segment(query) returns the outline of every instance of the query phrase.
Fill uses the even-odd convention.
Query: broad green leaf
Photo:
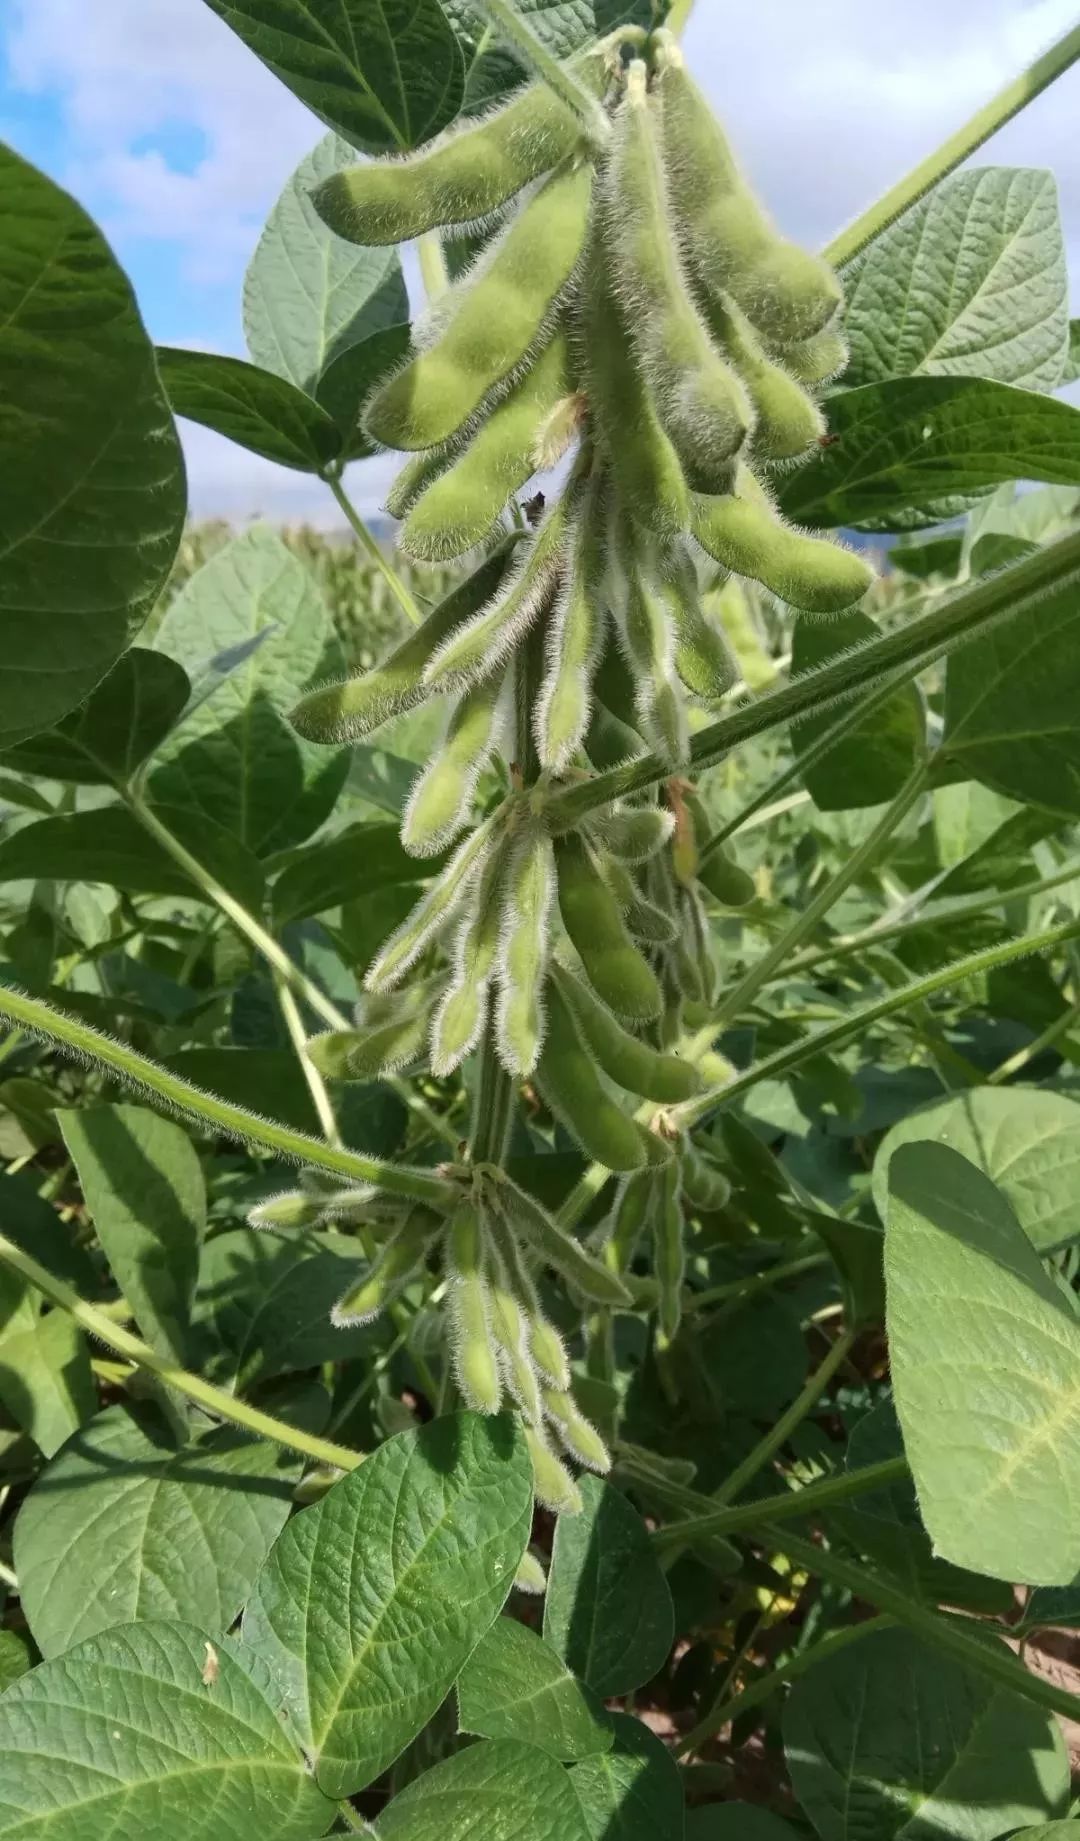
[[[0,1700],[0,1835],[15,1841],[83,1841],[108,1835],[109,1841],[157,1841],[310,1841],[329,1826],[334,1812],[282,1728],[266,1671],[228,1640],[216,1639],[210,1657],[204,1632],[179,1622],[149,1622],[103,1633],[21,1677]]]
[[[398,322],[357,340],[332,359],[320,376],[316,392],[320,406],[331,416],[339,433],[342,460],[347,461],[369,458],[377,451],[363,430],[360,419],[362,409],[378,383],[403,361],[411,345],[411,330],[408,322]]]
[[[635,1509],[617,1489],[597,1477],[585,1475],[579,1481],[584,1504],[582,1513],[558,1518],[544,1612],[544,1638],[577,1677],[603,1699],[628,1693],[655,1675],[668,1656],[675,1633],[671,1594],[650,1544],[646,1527]]]
[[[795,1684],[784,1713],[784,1739],[788,1767],[796,1794],[823,1841],[990,1841],[1011,1830],[1063,1812],[1069,1794],[1068,1761],[1054,1716],[897,1630],[879,1632],[820,1664]]]
[[[268,1662],[281,1690],[286,1725],[313,1761],[316,1779],[326,1794],[343,1798],[372,1781],[392,1762],[435,1712],[508,1595],[528,1539],[532,1516],[532,1470],[524,1442],[509,1416],[491,1420],[460,1413],[391,1439],[315,1505],[294,1518],[278,1538],[244,1615],[244,1640]]]
[[[86,1205],[114,1276],[144,1337],[161,1354],[183,1366],[206,1216],[205,1186],[199,1159],[185,1130],[156,1112],[131,1104],[112,1104],[60,1111],[59,1122],[67,1148],[73,1160]]]
[[[49,1658],[112,1626],[168,1617],[191,1621],[214,1636],[225,1633],[238,1615],[271,1546],[287,1519],[303,1463],[279,1448],[232,1428],[203,1427],[179,1448],[164,1418],[151,1406],[119,1405],[108,1408],[73,1438],[45,1470],[22,1505],[15,1526],[15,1560],[23,1609],[38,1647]]]
[[[41,1314],[39,1294],[6,1276],[0,1288],[0,1401],[14,1422],[28,1434],[46,1457],[51,1457],[74,1432],[93,1415],[97,1405],[85,1338],[66,1312],[57,1308]]]
[[[92,690],[131,643],[165,582],[182,532],[186,498],[182,453],[129,282],[100,232],[76,201],[10,150],[0,145],[0,555],[0,744],[5,747],[58,722]]]
[[[341,670],[342,662],[327,609],[312,575],[270,528],[258,525],[231,542],[197,572],[169,608],[157,635],[157,646],[187,667],[196,665],[208,653],[240,644],[271,627],[270,637],[175,729],[162,749],[150,785],[154,797],[213,819],[258,854],[288,847],[305,839],[329,816],[348,771],[348,750],[319,747],[298,739],[285,715],[310,684]]]
[[[102,883],[130,894],[164,894],[205,900],[199,888],[161,847],[126,806],[117,805],[36,821],[0,841],[0,882],[34,880]],[[173,807],[155,802],[156,815],[217,880],[249,907],[257,910],[262,900],[263,873],[257,858],[235,837],[202,812],[183,805]]]
[[[1060,385],[1068,344],[1068,283],[1056,183],[1051,172],[1028,168],[988,167],[958,173],[938,186],[879,237],[845,279],[846,304],[845,327],[851,351],[845,387],[913,373],[978,376],[1049,392]]]
[[[204,1352],[202,1365],[212,1380],[246,1389],[256,1380],[307,1369],[326,1361],[345,1360],[373,1353],[374,1330],[366,1326],[341,1331],[330,1323],[330,1309],[358,1279],[365,1263],[355,1240],[329,1233],[288,1235],[242,1229],[215,1235],[204,1246],[193,1322]]]
[[[614,1733],[614,1743],[610,1751],[578,1764],[569,1775],[584,1816],[586,1832],[592,1841],[683,1841],[684,1803],[682,1783],[674,1756],[644,1723],[620,1713],[608,1716]]]
[[[532,1630],[508,1617],[499,1617],[484,1636],[467,1663],[457,1685],[460,1731],[492,1739],[507,1738],[534,1746],[556,1759],[571,1762],[611,1749],[612,1729],[596,1697],[580,1685],[554,1651]]]
[[[1003,623],[959,651],[948,661],[942,762],[1007,796],[1074,817],[1080,815],[1080,729],[1074,717],[1080,696],[1080,647],[1076,641],[1080,618],[1080,597],[1072,583],[1040,601],[1022,620]]]
[[[785,479],[778,494],[783,512],[800,524],[842,526],[871,520],[889,529],[888,519],[941,494],[964,494],[1009,480],[1025,479],[1080,486],[1080,410],[1056,399],[1005,384],[964,377],[918,377],[887,380],[835,395],[829,401],[829,423],[834,442]]]
[[[955,1564],[1013,1582],[1053,1585],[1069,1584],[1080,1569],[1080,1325],[1066,1295],[1043,1266],[1004,1194],[973,1164],[943,1143],[919,1143],[900,1146],[890,1160],[886,1242],[887,1321],[895,1401],[924,1522],[937,1553]]]
[[[723,1335],[718,1334],[714,1323],[706,1323],[696,1336],[695,1354],[708,1387],[714,1412],[766,1419],[786,1407],[802,1387],[807,1371],[807,1353],[798,1313],[786,1297],[768,1296],[742,1301],[723,1317]],[[768,1197],[751,1184],[748,1204],[760,1221],[769,1205]],[[763,1146],[757,1146],[764,1158],[775,1163]]]
[[[974,781],[962,781],[934,788],[931,797],[931,814],[938,859],[944,869],[956,869],[983,848],[1017,810],[1016,804]]]
[[[967,856],[952,866],[934,885],[933,896],[935,900],[994,889],[1008,890],[1015,883],[1037,879],[1037,870],[1031,854],[1035,844],[1063,829],[1061,819],[1041,808],[1021,806]],[[967,787],[974,788],[988,798],[995,796],[970,781]],[[943,793],[963,789],[950,787],[938,789],[935,799]]]
[[[53,729],[40,732],[6,753],[5,762],[20,771],[79,784],[121,784],[127,781],[167,734],[187,704],[190,688],[186,673],[175,661],[145,647],[131,647],[78,709]]]
[[[336,459],[342,446],[333,418],[316,402],[281,376],[234,358],[178,348],[158,347],[158,367],[174,413],[207,426],[232,441],[276,463],[302,471],[318,473]]]
[[[353,899],[365,900],[375,890],[427,880],[438,866],[437,860],[409,857],[400,843],[400,824],[355,824],[334,838],[314,843],[276,879],[271,895],[275,925],[279,930],[295,920],[319,914]]]
[[[562,61],[622,24],[652,25],[655,17],[648,0],[577,0],[570,6],[563,0],[518,0],[517,7],[551,53]],[[467,74],[465,112],[471,114],[504,97],[523,80],[525,74],[507,47],[494,35],[484,30],[483,20],[467,0],[444,0],[444,7],[457,33],[465,54]]]
[[[592,1841],[572,1785],[573,1779],[557,1762],[534,1748],[505,1739],[476,1744],[447,1759],[408,1784],[387,1806],[378,1820],[378,1841],[474,1841],[482,1833],[490,1841]]]
[[[886,1220],[890,1161],[899,1146],[927,1141],[947,1145],[985,1173],[1006,1196],[1021,1227],[1039,1253],[1045,1255],[1080,1237],[1080,1103],[1064,1095],[1027,1086],[980,1088],[950,1096],[913,1113],[892,1127],[878,1148],[873,1169],[873,1195],[881,1220]]]
[[[786,1821],[761,1806],[733,1801],[713,1804],[687,1812],[684,1841],[796,1841],[797,1831]]]
[[[261,0],[206,0],[211,7],[261,60],[319,117],[367,154],[393,153],[418,146],[451,122],[461,106],[464,88],[464,58],[438,0],[382,0],[373,8],[369,0],[278,0],[271,9]]]
[[[29,1638],[22,1633],[9,1629],[0,1629],[0,1696],[16,1680],[29,1671],[33,1664],[33,1653]]]
[[[816,1210],[809,1218],[809,1223],[824,1243],[838,1269],[844,1293],[846,1319],[853,1326],[882,1324],[884,1316],[883,1236],[877,1226]]]
[[[394,248],[366,249],[334,236],[317,216],[310,194],[320,182],[356,160],[353,149],[332,134],[321,140],[293,174],[271,212],[247,272],[244,288],[244,329],[254,363],[290,382],[313,398],[319,396],[321,382],[344,352],[408,320],[408,298],[397,252]],[[327,411],[336,416],[338,407],[331,382]]]
[[[1073,525],[1080,502],[1080,494],[1074,488],[1049,486],[1020,493],[1010,484],[1000,488],[971,513],[963,541],[962,556],[973,574],[982,574],[1023,558],[1041,544],[1063,533]]]
[[[883,804],[898,793],[925,747],[925,717],[920,692],[909,683],[852,729],[829,752],[803,774],[803,782],[820,811],[843,811]],[[878,627],[868,614],[855,610],[829,621],[796,621],[792,647],[792,670],[797,675],[825,664],[839,654],[880,635]],[[792,741],[796,757],[801,757],[836,719],[835,709],[830,708],[793,726]]]
[[[1037,1588],[1029,1594],[1020,1622],[1013,1627],[1018,1633],[1049,1627],[1075,1628],[1080,1625],[1080,1579],[1066,1586]]]

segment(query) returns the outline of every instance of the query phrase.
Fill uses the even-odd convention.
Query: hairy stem
[[[83,1330],[136,1366],[155,1375],[165,1385],[189,1398],[215,1417],[234,1424],[255,1435],[295,1451],[321,1464],[349,1471],[364,1461],[362,1454],[304,1432],[262,1412],[159,1356],[153,1349],[102,1312],[80,1298],[77,1293],[4,1236],[0,1235],[0,1261],[23,1277],[51,1302],[68,1313]]]
[[[510,1127],[514,1096],[513,1081],[499,1062],[490,1027],[481,1046],[472,1124],[470,1135],[470,1158],[473,1163],[502,1164]]]
[[[719,1700],[705,1717],[678,1743],[677,1756],[691,1755],[740,1715],[769,1700],[778,1688],[810,1672],[814,1667],[855,1643],[895,1624],[895,1617],[882,1614],[834,1631],[771,1670],[734,1696]]]
[[[736,1506],[708,1510],[660,1528],[652,1536],[653,1544],[660,1549],[684,1545],[693,1538],[723,1537],[744,1532],[749,1528],[811,1517],[840,1504],[907,1479],[910,1472],[905,1458],[897,1457],[861,1467],[804,1487]],[[703,1505],[711,1499],[701,1495]]]
[[[324,477],[339,507],[366,554],[385,579],[393,595],[411,623],[416,626],[422,625],[423,615],[415,599],[356,510],[337,474],[328,472]]]
[[[1046,89],[1080,58],[1080,25],[1076,26],[970,117],[969,121],[830,242],[823,253],[836,268],[850,262],[907,210],[962,164],[973,152]]]
[[[508,0],[471,0],[472,8],[487,20],[491,26],[527,68],[544,81],[581,122],[589,139],[598,150],[604,150],[610,140],[611,128],[606,114],[599,102],[545,46],[528,22]]]
[[[688,1291],[684,1294],[683,1307],[686,1312],[700,1311],[737,1300],[741,1303],[748,1297],[772,1288],[779,1284],[831,1263],[831,1256],[824,1251],[809,1253],[774,1264],[761,1273],[749,1274],[744,1278],[731,1280],[705,1291],[698,1292]]]

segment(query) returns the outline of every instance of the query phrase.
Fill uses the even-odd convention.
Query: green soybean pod
[[[596,694],[594,680],[594,695],[589,727],[584,740],[584,749],[592,766],[599,771],[622,765],[647,753],[647,745],[636,729],[630,727],[613,714]]]
[[[686,544],[682,541],[674,546],[664,560],[663,591],[673,619],[675,636],[674,666],[685,688],[709,705],[720,702],[739,679],[739,668],[724,634],[707,616],[702,603],[697,568]]]
[[[731,1185],[724,1174],[713,1167],[696,1149],[687,1136],[683,1141],[680,1153],[682,1188],[690,1202],[706,1212],[716,1212],[724,1208],[730,1199]]]
[[[862,599],[875,579],[871,568],[859,555],[832,541],[808,536],[785,525],[768,502],[745,496],[728,495],[721,497],[697,497],[693,509],[693,535],[704,550],[725,568],[758,581],[794,608],[821,614],[839,613]]]
[[[582,1465],[601,1474],[606,1474],[611,1468],[611,1457],[603,1440],[597,1430],[581,1412],[569,1390],[543,1389],[542,1398],[546,1417],[567,1453]]]
[[[670,768],[675,769],[688,761],[690,744],[684,699],[675,679],[673,623],[660,588],[645,558],[641,558],[639,566],[619,571],[616,616],[624,650],[637,684],[636,709],[641,730]]]
[[[601,482],[594,481],[581,493],[566,543],[567,562],[562,582],[546,624],[544,672],[533,716],[534,739],[541,768],[560,775],[570,765],[583,742],[591,714],[593,677],[604,634],[605,616],[601,596],[604,562],[603,492]]]
[[[729,292],[768,342],[783,345],[814,335],[830,321],[843,297],[834,271],[823,261],[779,235],[743,179],[725,136],[708,103],[687,72],[680,48],[669,34],[656,52],[665,157],[672,195],[696,273],[711,295]]]
[[[681,1166],[678,1158],[673,1156],[655,1175],[656,1197],[652,1214],[654,1270],[658,1288],[658,1319],[661,1333],[669,1342],[677,1334],[682,1314],[682,1289],[685,1276],[685,1249],[681,1200]]]
[[[247,1216],[248,1225],[259,1231],[306,1231],[320,1224],[326,1212],[324,1200],[303,1190],[281,1192],[267,1198],[250,1209]]]
[[[658,140],[656,111],[647,93],[645,64],[637,60],[628,67],[625,98],[617,114],[611,154],[607,166],[602,218],[616,290],[633,339],[641,371],[690,482],[696,490],[720,490],[730,462],[742,446],[753,424],[752,408],[740,381],[715,348],[690,292],[675,236],[674,217]]]
[[[722,846],[713,846],[705,854],[698,866],[698,881],[721,905],[737,909],[745,906],[756,897],[756,886],[753,879]]]
[[[642,1166],[643,1154],[634,1123],[607,1094],[598,1076],[594,1060],[555,981],[549,980],[546,996],[547,1026],[543,1050],[536,1068],[535,1084],[547,1105],[591,1159],[618,1173]]]
[[[653,1173],[649,1166],[627,1174],[617,1189],[612,1215],[611,1235],[609,1245],[616,1269],[621,1272],[627,1271],[631,1265],[648,1218],[654,1193]]]
[[[503,849],[495,848],[457,926],[451,956],[451,975],[444,997],[435,1010],[431,1028],[430,1063],[432,1073],[441,1079],[453,1072],[476,1047],[487,1021],[489,991],[497,959],[501,922],[500,887],[504,865]]]
[[[725,294],[711,298],[708,313],[710,328],[742,380],[754,406],[755,420],[752,441],[755,458],[768,462],[790,462],[805,456],[825,432],[825,421],[819,406],[787,369],[768,356],[748,319],[731,297]]]
[[[450,439],[540,344],[558,304],[580,261],[589,217],[592,182],[591,168],[584,164],[558,171],[519,211],[470,272],[439,301],[429,328],[419,330],[417,349],[406,365],[377,389],[365,408],[364,428],[371,439],[384,446],[411,451],[430,448]]]
[[[598,812],[588,828],[604,851],[622,864],[641,865],[653,857],[671,840],[673,826],[672,814],[658,805],[618,805]]]
[[[472,1197],[459,1205],[448,1225],[446,1235],[446,1262],[452,1276],[447,1302],[454,1375],[461,1393],[470,1409],[492,1415],[499,1410],[503,1396],[495,1343],[491,1329],[491,1300],[484,1269],[483,1231],[479,1209]]]
[[[411,1210],[400,1228],[383,1246],[363,1279],[343,1295],[331,1310],[331,1322],[338,1328],[353,1327],[371,1320],[392,1303],[407,1286],[423,1261],[440,1227],[439,1219],[429,1210],[421,1206]]]
[[[839,377],[846,368],[849,361],[849,348],[841,331],[836,326],[828,326],[821,332],[805,340],[780,348],[780,356],[785,367],[800,383],[809,388],[819,387]]]
[[[541,1263],[557,1271],[581,1299],[613,1307],[627,1307],[632,1299],[618,1276],[560,1227],[535,1199],[517,1185],[501,1170],[493,1173],[497,1186],[499,1208],[515,1238]]]
[[[548,419],[569,390],[569,356],[565,336],[557,332],[511,391],[485,419],[465,449],[413,500],[398,540],[405,554],[427,561],[455,558],[488,537],[510,499],[538,470],[537,445]]]
[[[523,1556],[514,1579],[514,1589],[530,1596],[543,1597],[547,1589],[547,1575],[541,1561],[532,1552],[526,1552]]]
[[[529,1350],[526,1318],[513,1284],[508,1259],[514,1257],[513,1243],[505,1222],[496,1208],[485,1207],[485,1276],[487,1281],[492,1333],[497,1347],[500,1370],[507,1386],[527,1422],[537,1425],[543,1420],[543,1410],[539,1382]]]
[[[559,839],[555,848],[560,912],[567,932],[578,953],[593,990],[619,1017],[646,1022],[660,1014],[662,994],[654,973],[627,931],[616,899],[600,875],[581,838],[571,835]]]
[[[424,682],[428,690],[441,690],[475,681],[499,669],[533,624],[554,594],[563,565],[576,495],[572,484],[552,505],[530,543],[522,545],[516,564],[496,593],[466,621],[456,628],[432,655],[424,668]]]
[[[452,446],[444,446],[436,449],[423,451],[411,456],[393,482],[384,501],[384,509],[395,519],[404,519],[413,506],[435,481],[439,479],[454,462],[455,450]]]
[[[361,739],[386,721],[422,703],[430,693],[424,681],[424,668],[450,635],[489,603],[502,581],[513,545],[507,542],[485,559],[469,577],[441,601],[417,630],[409,634],[377,667],[359,677],[320,687],[306,694],[290,713],[290,723],[304,739],[326,743]]]
[[[399,983],[424,952],[453,920],[476,880],[501,833],[501,815],[494,814],[465,839],[424,895],[380,950],[365,976],[365,989],[371,992],[388,991]]]
[[[577,1514],[582,1511],[583,1503],[579,1490],[541,1432],[526,1425],[525,1436],[533,1467],[534,1491],[537,1500],[555,1514]]]
[[[659,1052],[625,1030],[593,993],[562,967],[554,967],[552,976],[574,1019],[587,1048],[591,1051],[603,1072],[624,1091],[663,1104],[674,1104],[694,1097],[702,1090],[699,1075],[690,1063]]]
[[[499,703],[505,674],[494,674],[466,691],[453,710],[445,737],[414,784],[405,807],[400,842],[409,854],[420,857],[442,853],[469,819],[479,779],[494,753],[499,737]]]
[[[549,948],[551,912],[556,892],[552,840],[541,825],[530,821],[512,849],[503,885],[501,931],[498,958],[498,997],[496,1009],[496,1041],[500,1059],[508,1072],[522,1078],[530,1074],[537,1063],[545,1033],[543,991]]]
[[[535,1373],[540,1380],[560,1389],[570,1386],[570,1366],[565,1346],[559,1333],[543,1312],[536,1287],[520,1246],[515,1238],[507,1221],[502,1219],[498,1245],[502,1267],[521,1312],[524,1343]]]
[[[710,1007],[715,1000],[717,973],[709,922],[700,898],[695,887],[683,887],[679,897],[682,922],[681,935],[689,955],[695,962],[701,995],[697,1000]],[[694,993],[685,990],[684,995],[693,1000]]]
[[[613,894],[630,933],[636,939],[648,945],[667,945],[674,938],[676,927],[673,916],[642,894],[629,870],[618,860],[605,854],[601,859],[601,872]]]

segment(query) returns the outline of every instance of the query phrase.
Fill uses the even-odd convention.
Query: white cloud
[[[189,480],[189,509],[192,520],[221,517],[239,524],[261,517],[272,523],[308,523],[322,529],[339,529],[343,523],[341,513],[327,486],[316,478],[287,469],[246,452],[202,425],[180,422]],[[365,518],[377,517],[399,464],[397,456],[385,455],[355,465],[347,471],[345,485],[352,500]]]

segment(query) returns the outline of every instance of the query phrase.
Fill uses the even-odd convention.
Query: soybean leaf
[[[364,899],[379,889],[425,881],[439,864],[408,856],[400,843],[400,825],[363,823],[352,826],[334,838],[315,843],[281,873],[273,885],[272,901],[275,926],[280,929],[297,919],[319,914],[350,900]]]
[[[1040,1254],[1047,1255],[1080,1237],[1080,1103],[1065,1095],[1035,1088],[1011,1086],[1004,1088],[985,1087],[950,1096],[910,1114],[892,1127],[878,1147],[873,1170],[873,1196],[881,1219],[886,1220],[890,1161],[900,1146],[928,1141],[947,1145],[985,1173],[1006,1196],[1022,1229]]]
[[[368,154],[390,153],[416,147],[451,122],[462,104],[465,61],[438,0],[380,0],[374,8],[368,0],[279,0],[271,12],[260,0],[206,0],[210,7],[315,114]]]
[[[179,1445],[163,1416],[149,1405],[113,1405],[91,1421],[46,1468],[23,1503],[15,1525],[14,1548],[22,1606],[37,1645],[48,1658],[112,1626],[168,1616],[193,1622],[215,1637],[226,1632],[239,1613],[271,1545],[288,1518],[302,1463],[279,1448],[232,1428],[195,1427],[187,1444]]]
[[[708,1805],[688,1812],[685,1827],[685,1841],[795,1841],[798,1831],[780,1817],[758,1805],[734,1801]]]
[[[29,1671],[33,1664],[33,1652],[28,1638],[23,1633],[8,1629],[0,1629],[0,1696],[16,1680]]]
[[[1080,494],[1074,488],[1049,486],[1020,493],[1010,484],[1000,488],[971,514],[963,541],[962,556],[974,574],[981,574],[1021,559],[1041,544],[1071,528],[1080,502]]]
[[[1005,623],[958,652],[948,663],[942,762],[1008,796],[1075,817],[1080,814],[1080,734],[1075,715],[1080,693],[1080,650],[1077,643],[1080,601],[1072,585],[1042,599],[1022,621]]]
[[[286,1725],[313,1761],[316,1780],[328,1796],[345,1797],[377,1778],[432,1716],[504,1602],[526,1546],[532,1518],[532,1474],[526,1446],[509,1416],[490,1420],[468,1413],[446,1417],[390,1440],[315,1505],[294,1518],[276,1542],[244,1615],[244,1639],[268,1662],[281,1690]]]
[[[74,1162],[85,1202],[114,1276],[143,1335],[159,1353],[183,1366],[206,1214],[205,1184],[197,1154],[185,1130],[143,1106],[115,1104],[60,1111],[59,1120],[65,1143]]]
[[[190,686],[184,668],[157,651],[135,646],[122,656],[85,702],[54,728],[33,736],[7,752],[4,760],[19,771],[80,784],[122,784],[129,780],[173,726],[188,701]]]
[[[318,401],[332,418],[339,432],[342,462],[372,457],[377,450],[364,431],[360,419],[362,409],[378,383],[402,362],[411,345],[411,329],[407,321],[388,326],[348,347],[332,360],[322,374],[317,387]]]
[[[671,1593],[651,1546],[645,1525],[632,1505],[618,1490],[597,1477],[586,1475],[579,1480],[584,1507],[579,1515],[558,1518],[544,1612],[544,1637],[573,1673],[603,1699],[631,1692],[658,1671],[668,1655],[675,1634]]]
[[[1027,168],[989,167],[958,173],[937,187],[878,238],[846,279],[846,332],[852,356],[843,381],[850,387],[914,373],[979,376],[1047,392],[1059,387],[1068,345],[1068,283],[1056,183],[1051,172]]]
[[[1064,1585],[1080,1571],[1080,1421],[1077,1414],[1080,1325],[1065,1294],[1043,1266],[1004,1195],[976,1165],[942,1143],[899,1146],[889,1164],[886,1247],[887,1320],[895,1401],[923,1518],[936,1552],[954,1563],[997,1578],[1032,1584]]]
[[[310,195],[320,182],[354,161],[354,151],[332,134],[318,143],[289,180],[269,217],[246,274],[243,305],[245,335],[253,361],[316,398],[322,381],[342,353],[408,320],[408,298],[397,252],[395,248],[367,249],[334,236],[317,216]],[[326,408],[336,414],[333,386]]]
[[[684,1826],[684,1797],[678,1767],[669,1749],[640,1721],[622,1714],[608,1715],[615,1739],[611,1750],[576,1765],[569,1777],[581,1807],[590,1841],[676,1841],[682,1841]],[[757,1841],[750,1834],[744,1841]]]
[[[577,0],[570,6],[563,0],[518,0],[518,9],[550,52],[563,61],[597,38],[603,37],[621,24],[651,25],[654,19],[648,0]],[[466,0],[444,0],[444,7],[457,33],[465,53],[467,73],[465,111],[471,114],[504,97],[521,82],[525,74],[506,45],[484,30],[482,20]]]
[[[235,358],[177,348],[158,347],[158,367],[174,413],[205,425],[232,441],[280,465],[318,474],[340,454],[341,438],[333,419],[320,405],[282,376]]]
[[[57,1309],[41,1314],[39,1296],[29,1289],[13,1309],[10,1291],[0,1287],[0,1400],[12,1419],[31,1437],[45,1456],[50,1457],[95,1411],[96,1400],[85,1338],[66,1311]]]
[[[1009,480],[1028,479],[1080,486],[1080,411],[1060,400],[1004,384],[967,377],[918,377],[891,379],[834,395],[828,404],[832,443],[784,481],[778,494],[783,511],[797,523],[843,526],[872,520],[886,529],[893,514],[902,514],[941,494],[964,494]]]
[[[4,561],[0,589],[0,745],[7,746],[58,722],[91,691],[134,639],[166,578],[182,533],[186,495],[181,449],[129,282],[98,229],[70,196],[7,148],[0,146],[0,546]]]
[[[613,1731],[597,1699],[577,1682],[555,1652],[532,1630],[510,1618],[499,1617],[484,1636],[467,1663],[457,1685],[460,1730],[492,1739],[507,1738],[534,1746],[556,1759],[573,1762],[610,1749]]]
[[[820,1210],[808,1215],[808,1222],[824,1243],[838,1269],[844,1293],[846,1318],[853,1326],[881,1324],[884,1316],[883,1236],[878,1228],[860,1221],[826,1213]]]
[[[117,805],[40,820],[0,840],[0,882],[29,879],[103,883],[131,894],[164,894],[203,899],[201,890],[150,835],[127,807]],[[207,815],[186,806],[155,805],[156,814],[212,875],[247,906],[258,909],[262,899],[263,873],[258,860],[244,845]]]
[[[803,781],[820,811],[846,811],[891,801],[906,781],[925,746],[925,717],[918,687],[908,683],[860,722],[803,775]],[[795,623],[791,664],[795,674],[812,670],[853,647],[879,636],[879,629],[871,617],[855,609],[828,622],[807,620]],[[829,709],[794,726],[792,737],[795,755],[800,758],[836,719],[835,710]]]
[[[794,1687],[784,1713],[784,1746],[794,1789],[823,1841],[859,1841],[870,1834],[878,1841],[989,1841],[1002,1833],[1063,1812],[1068,1796],[1068,1765],[1060,1732],[1053,1716],[981,1675],[926,1648],[906,1632],[888,1629],[821,1663]]]
[[[0,1700],[0,1835],[21,1841],[85,1841],[88,1834],[106,1834],[115,1841],[216,1841],[308,1841],[328,1827],[334,1813],[280,1724],[266,1672],[227,1639],[214,1640],[212,1680],[205,1633],[182,1622],[148,1622],[100,1634],[20,1678]]]
[[[187,1049],[162,1057],[163,1064],[175,1073],[242,1106],[308,1132],[317,1132],[318,1123],[307,1084],[293,1049],[212,1047]],[[349,1084],[341,1089],[338,1108],[343,1139],[350,1148],[390,1156],[400,1145],[404,1132],[405,1107],[384,1085]]]
[[[355,1240],[333,1233],[289,1235],[243,1229],[218,1234],[204,1245],[193,1323],[203,1352],[202,1365],[212,1380],[245,1390],[256,1380],[372,1353],[376,1332],[368,1326],[339,1330],[329,1321],[332,1307],[359,1278],[364,1262]]]
[[[1023,1830],[1025,1841],[1080,1841],[1080,1820],[1063,1820]]]
[[[543,1752],[511,1740],[498,1740],[477,1744],[447,1759],[414,1780],[391,1801],[378,1820],[378,1841],[473,1841],[479,1831],[505,1841],[590,1841],[590,1834],[568,1772]]]
[[[199,570],[169,608],[157,635],[157,646],[184,665],[197,664],[207,652],[238,644],[269,627],[271,636],[176,728],[160,752],[150,785],[154,798],[179,805],[226,828],[258,855],[303,841],[330,814],[348,771],[348,750],[324,748],[299,740],[285,713],[312,682],[341,671],[343,663],[325,603],[310,573],[272,530],[258,525],[230,543]]]
[[[0,1174],[0,1231],[57,1276],[65,1280],[85,1298],[93,1299],[100,1290],[100,1277],[94,1262],[84,1248],[73,1237],[71,1228],[63,1223],[54,1207],[40,1195],[27,1174]],[[14,1275],[7,1273],[8,1283],[16,1283]]]

